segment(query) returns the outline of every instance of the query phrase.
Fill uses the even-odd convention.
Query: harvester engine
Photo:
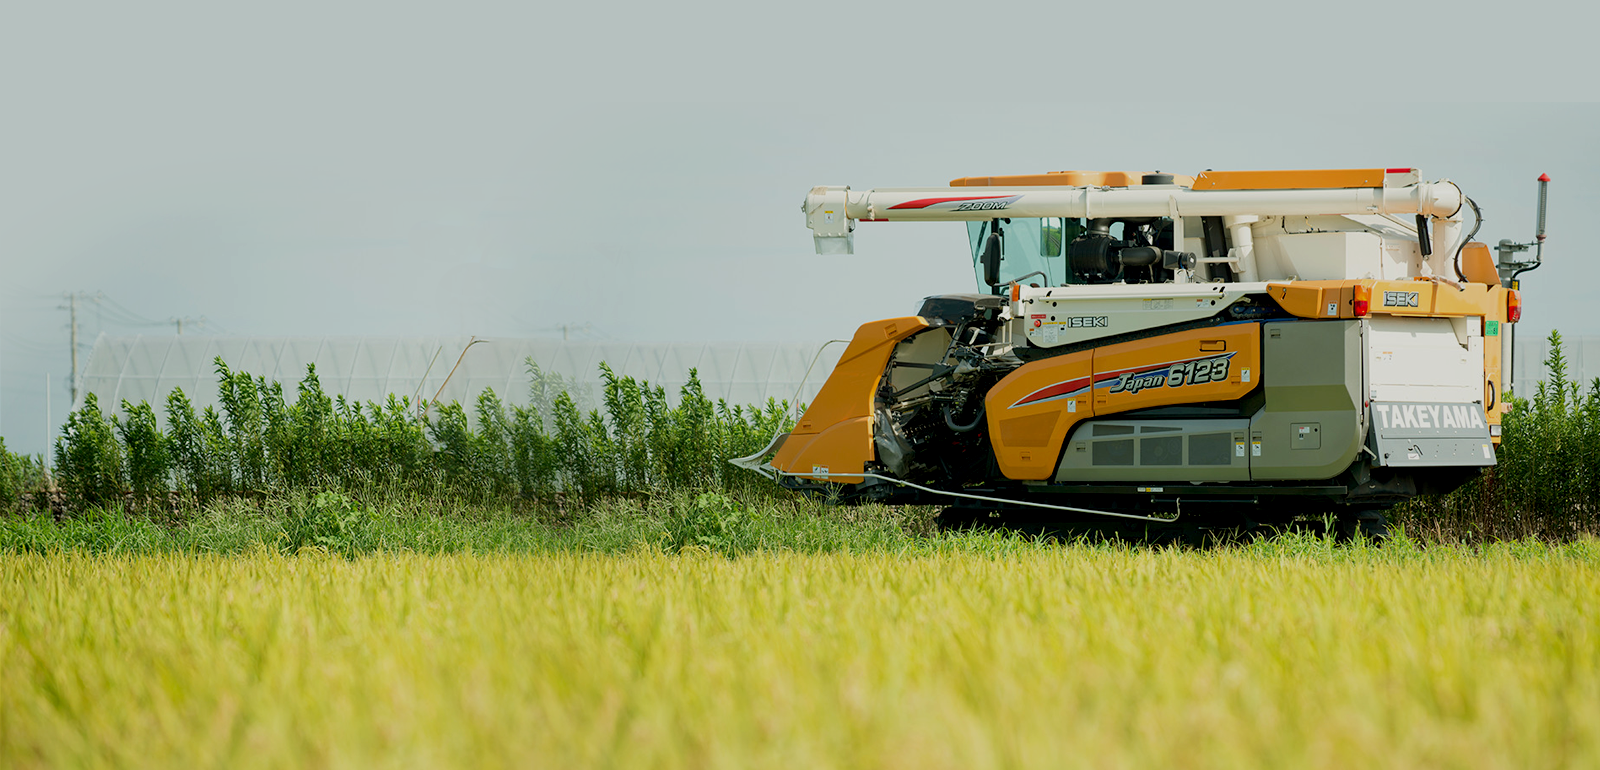
[[[1069,252],[1071,272],[1080,282],[1087,284],[1121,282],[1131,284],[1169,282],[1172,272],[1194,256],[1173,251],[1171,225],[1152,218],[1098,219],[1089,221],[1087,231],[1071,242]],[[1121,237],[1113,237],[1111,229],[1121,225]]]

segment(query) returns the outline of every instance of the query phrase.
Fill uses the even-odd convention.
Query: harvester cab
[[[1472,240],[1482,222],[1475,204],[1451,181],[1425,181],[1414,168],[1207,172],[1197,175],[1079,172],[955,179],[945,188],[873,189],[814,187],[802,206],[819,254],[850,254],[857,222],[965,221],[978,291],[925,298],[915,314],[861,325],[825,385],[794,426],[763,453],[734,461],[785,485],[839,502],[913,503],[1170,521],[1180,511],[1224,524],[1310,515],[1364,517],[1420,493],[1450,491],[1495,463],[1502,408],[1501,333],[1520,313],[1520,298],[1502,283],[1487,246]]]

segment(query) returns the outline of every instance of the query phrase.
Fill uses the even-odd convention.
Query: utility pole
[[[207,320],[205,316],[196,317],[173,317],[169,318],[169,322],[174,323],[177,336],[182,336],[184,333],[185,324],[197,325],[203,334],[206,330],[206,324]]]
[[[78,342],[77,303],[78,297],[77,293],[69,293],[70,323],[71,369],[71,381],[70,390],[72,398],[75,405],[78,394]]]
[[[588,332],[591,328],[591,324],[586,322],[582,324],[560,324],[556,326],[563,332],[563,342],[570,341],[570,333],[574,330],[582,332]]]

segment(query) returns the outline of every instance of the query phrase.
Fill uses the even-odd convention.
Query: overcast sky
[[[955,177],[1068,169],[1163,170],[1407,166],[1456,181],[1485,208],[1484,241],[1532,236],[1536,176],[1552,175],[1548,267],[1527,277],[1525,333],[1600,334],[1580,244],[1600,198],[1600,117],[1595,6],[1456,2],[1394,12],[1387,3],[1339,3],[1300,13],[1283,4],[1111,4],[1085,11],[1067,4],[445,3],[156,3],[7,3],[0,12],[0,428],[13,450],[43,449],[45,375],[53,377],[53,422],[65,418],[69,363],[64,292],[104,293],[80,311],[84,347],[99,333],[174,334],[169,318],[207,318],[209,331],[249,335],[550,335],[559,324],[590,324],[589,337],[620,340],[818,340],[849,334],[862,320],[914,312],[920,296],[972,288],[962,225],[863,225],[852,257],[815,257],[798,205],[811,185],[938,186]]]

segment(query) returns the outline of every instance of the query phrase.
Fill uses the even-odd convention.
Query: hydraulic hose
[[[977,413],[972,422],[966,425],[958,425],[954,421],[950,407],[947,404],[942,410],[944,421],[947,427],[951,430],[958,433],[963,433],[972,431],[981,425],[985,415],[986,405],[981,405]]]
[[[1457,247],[1453,261],[1454,268],[1459,280],[1463,282],[1467,280],[1461,268],[1460,258],[1466,244],[1470,242],[1476,235],[1481,227],[1483,221],[1481,211],[1475,202],[1469,197],[1464,197],[1464,199],[1474,212],[1475,222],[1473,229],[1460,243]]]

